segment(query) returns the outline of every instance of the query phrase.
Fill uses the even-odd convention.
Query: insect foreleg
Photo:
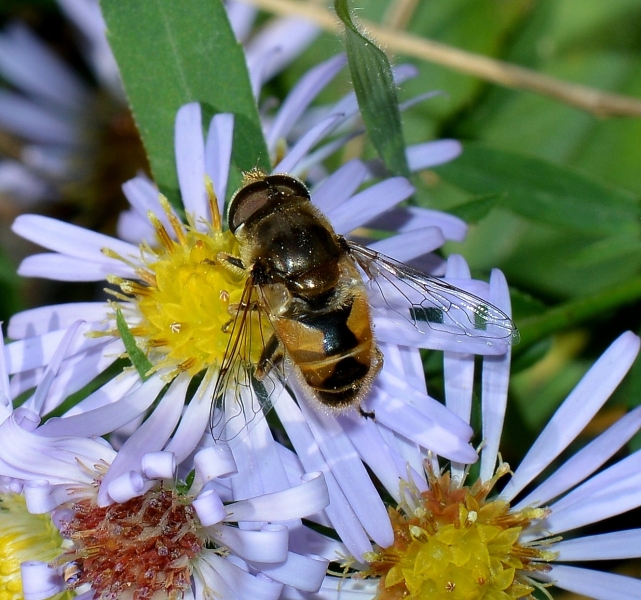
[[[226,268],[230,271],[236,275],[241,277],[247,275],[247,271],[244,264],[240,258],[231,254],[224,252],[219,252],[216,258],[220,265]]]

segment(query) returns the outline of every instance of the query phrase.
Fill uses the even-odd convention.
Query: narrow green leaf
[[[270,162],[262,134],[259,117],[252,94],[243,51],[231,30],[223,4],[220,0],[191,0],[187,5],[179,0],[101,0],[108,31],[108,37],[117,60],[127,96],[149,158],[154,178],[160,189],[175,204],[179,196],[174,153],[174,121],[177,109],[187,102],[198,101],[203,104],[203,113],[209,116],[222,112],[235,113],[234,148],[232,162],[237,169],[248,170],[257,165],[269,170]]]
[[[618,236],[613,236],[602,239],[586,247],[567,260],[568,268],[587,267],[603,263],[607,261],[620,260],[641,255],[641,241],[635,236],[629,236],[622,235]]]
[[[389,61],[384,52],[358,30],[351,17],[347,0],[335,0],[335,11],[345,26],[345,40],[349,66],[359,107],[371,141],[390,172],[398,175],[409,176],[409,168],[407,162],[396,89]]]
[[[116,322],[119,333],[131,362],[144,382],[147,378],[147,373],[151,370],[153,366],[144,353],[138,346],[133,336],[120,309],[116,310]]]
[[[627,281],[617,286],[613,286],[599,293],[553,307],[540,314],[523,319],[517,319],[517,324],[521,337],[521,344],[514,349],[516,353],[524,351],[532,344],[561,330],[576,326],[590,320],[603,318],[611,311],[620,307],[634,302],[638,302],[641,298],[641,277]]]
[[[572,170],[530,157],[486,147],[480,144],[469,144],[458,159],[437,169],[440,175],[450,182],[471,193],[478,194],[506,193],[500,201],[500,205],[533,220],[588,234],[640,236],[641,232],[641,212],[638,199],[635,195],[627,191],[610,187]]]

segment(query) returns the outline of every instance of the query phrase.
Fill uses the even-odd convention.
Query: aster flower
[[[641,580],[582,567],[575,563],[640,557],[638,529],[587,536],[576,530],[641,506],[639,479],[640,451],[610,464],[611,460],[641,427],[641,409],[635,409],[559,466],[551,467],[605,403],[630,368],[639,350],[639,338],[629,331],[620,336],[585,375],[551,419],[514,472],[500,459],[499,446],[507,399],[510,355],[483,358],[481,393],[483,435],[478,478],[474,480],[465,466],[454,461],[444,470],[435,455],[419,453],[404,445],[390,444],[392,459],[402,452],[408,473],[399,480],[397,471],[380,464],[376,474],[399,505],[388,508],[394,532],[393,542],[365,555],[365,564],[350,563],[357,573],[355,581],[329,577],[319,598],[444,598],[532,598],[536,589],[551,599],[550,585],[598,600],[637,599],[641,593]],[[474,376],[473,356],[445,352],[445,397],[447,406],[464,419],[470,419]],[[508,312],[509,297],[503,276],[497,271],[492,274],[489,299]],[[466,268],[461,259],[453,260],[448,269],[461,275]],[[337,546],[335,551],[344,557],[344,550]],[[498,482],[505,486],[496,491]]]
[[[125,423],[144,406],[155,399],[163,382],[151,379],[113,403],[40,424],[40,415],[60,364],[78,327],[72,327],[57,349],[47,376],[25,403],[14,411],[4,398],[4,420],[0,426],[0,471],[4,492],[2,502],[18,505],[21,491],[30,514],[21,516],[14,508],[14,526],[3,530],[3,535],[16,541],[8,550],[12,562],[22,561],[22,577],[32,597],[47,597],[70,586],[104,599],[127,592],[135,598],[155,597],[244,598],[250,593],[260,598],[279,598],[284,585],[310,592],[320,587],[328,560],[291,551],[289,539],[302,525],[299,519],[322,511],[329,500],[322,473],[303,474],[294,485],[281,478],[270,479],[271,492],[253,495],[239,500],[234,488],[244,489],[243,447],[235,452],[204,434],[209,408],[207,389],[200,389],[190,404],[183,410],[190,378],[184,374],[174,379],[153,414],[128,438],[118,452],[99,437]],[[45,524],[49,514],[60,531],[44,550],[36,544],[20,549],[30,538],[18,528],[40,520]],[[2,387],[6,391],[8,383],[3,375]]]
[[[31,257],[21,264],[21,274],[74,281],[107,279],[120,288],[115,303],[72,304],[41,308],[14,316],[9,326],[10,338],[26,338],[7,347],[13,396],[36,385],[56,343],[70,324],[82,316],[92,336],[76,341],[60,368],[61,390],[50,394],[51,404],[86,384],[124,351],[113,316],[119,310],[152,364],[151,380],[164,381],[182,373],[189,378],[203,372],[206,383],[215,379],[229,340],[229,306],[240,299],[245,278],[216,263],[219,253],[238,255],[235,238],[222,227],[220,213],[226,195],[233,125],[232,115],[218,115],[213,118],[206,141],[202,139],[200,107],[194,103],[179,110],[176,123],[176,151],[179,179],[188,222],[184,223],[147,180],[138,177],[123,186],[133,208],[123,216],[119,229],[123,240],[145,240],[138,246],[41,217],[21,216],[14,225],[14,231],[47,247],[55,252]],[[370,538],[380,544],[391,542],[392,531],[384,507],[362,462],[375,463],[376,448],[394,431],[406,437],[408,446],[416,444],[462,462],[474,461],[476,456],[467,443],[472,431],[469,426],[426,395],[418,346],[467,352],[505,353],[507,343],[437,332],[398,331],[395,316],[384,315],[388,300],[381,299],[382,317],[375,317],[377,340],[387,360],[368,401],[378,420],[370,425],[361,417],[345,414],[339,419],[322,414],[299,399],[298,405],[282,385],[273,391],[276,411],[298,454],[296,468],[306,471],[323,471],[333,498],[325,520],[339,530],[352,554],[359,556],[371,550]],[[340,234],[363,225],[400,217],[406,221],[401,234],[372,245],[404,261],[418,258],[442,244],[445,230],[461,236],[465,226],[455,218],[432,211],[393,207],[412,193],[413,187],[403,178],[391,178],[352,195],[359,184],[369,177],[369,167],[357,160],[350,162],[311,191],[313,200],[327,214]],[[328,130],[326,122],[311,136],[304,136],[281,161],[293,170],[304,154]],[[250,461],[264,466],[265,446],[277,455],[269,428],[257,427],[258,443],[249,438]],[[227,408],[251,415],[261,413],[254,395],[240,396],[240,404],[228,403]],[[224,414],[221,422],[240,429],[224,434],[243,446],[245,420]],[[483,297],[487,284],[468,280],[454,282]],[[258,487],[267,479],[264,472],[257,468]],[[329,119],[335,124],[345,117],[341,112]],[[392,418],[399,409],[404,418]],[[205,174],[214,182],[207,187]]]

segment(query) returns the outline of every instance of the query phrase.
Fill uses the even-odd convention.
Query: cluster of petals
[[[95,408],[92,395],[77,406],[75,414],[41,423],[41,416],[58,369],[78,330],[77,323],[69,329],[55,353],[44,377],[32,396],[20,407],[14,410],[8,396],[9,384],[4,363],[0,367],[0,397],[2,409],[0,468],[3,490],[24,494],[29,511],[35,514],[51,513],[56,523],[68,519],[73,502],[89,498],[97,506],[127,502],[163,482],[168,485],[194,471],[193,481],[186,493],[202,527],[202,535],[226,553],[203,548],[193,563],[193,587],[196,598],[204,598],[213,589],[223,598],[240,598],[251,589],[258,598],[277,599],[286,585],[302,591],[315,591],[321,584],[329,561],[302,548],[296,552],[296,537],[306,536],[300,519],[320,512],[330,502],[322,473],[290,473],[292,478],[271,476],[265,479],[261,491],[247,488],[244,471],[255,457],[250,448],[242,444],[233,449],[213,442],[211,436],[203,432],[208,421],[209,401],[205,396],[184,406],[189,378],[179,376],[170,384],[157,408],[117,450],[100,437],[129,422],[154,400],[164,383],[158,379],[150,379],[110,404]],[[57,568],[31,560],[22,564],[24,593],[32,598],[45,598],[65,588]]]
[[[376,423],[348,414],[336,419],[310,407],[298,393],[296,403],[287,390],[275,391],[275,408],[297,452],[294,462],[299,470],[324,472],[332,500],[326,516],[343,538],[351,554],[359,557],[371,549],[371,539],[382,546],[390,541],[391,531],[383,502],[377,495],[364,463],[376,470],[380,448],[386,448],[388,436],[402,436],[410,446],[432,450],[455,461],[473,462],[477,456],[468,443],[472,433],[470,426],[427,395],[418,348],[423,347],[460,352],[500,354],[507,350],[507,342],[471,338],[431,330],[399,329],[396,318],[374,311],[376,338],[386,359],[364,408],[376,413]],[[402,261],[420,261],[446,239],[462,239],[467,228],[461,220],[432,210],[395,206],[414,192],[406,178],[392,177],[358,192],[360,185],[372,177],[374,166],[354,159],[312,188],[312,200],[329,218],[340,235],[367,224],[396,234],[370,246]],[[53,251],[27,258],[19,268],[22,275],[70,281],[100,281],[110,274],[135,280],[140,251],[136,244],[154,234],[147,215],[151,210],[161,221],[166,220],[155,187],[142,176],[126,183],[123,188],[132,206],[119,223],[119,240],[43,217],[28,215],[17,218],[13,231]],[[215,115],[203,140],[199,104],[181,107],[176,120],[175,149],[182,199],[193,224],[204,228],[210,219],[204,175],[210,176],[220,205],[226,196],[233,130],[233,115]],[[60,339],[71,324],[82,318],[79,333],[106,331],[111,308],[102,302],[43,307],[13,316],[9,326],[9,337],[18,340],[5,348],[9,370],[12,375],[12,397],[39,383]],[[101,337],[78,335],[70,346],[47,400],[46,413],[103,371],[125,350],[120,338],[107,335]],[[336,57],[317,67],[294,89],[266,132],[266,140],[285,138],[320,88],[344,65],[344,57]],[[355,98],[350,94],[294,144],[276,167],[275,172],[295,173],[327,135],[358,113]],[[447,140],[410,147],[407,154],[412,168],[419,169],[448,160],[461,150],[457,142]],[[127,372],[95,393],[94,406],[114,402],[116,385],[119,394],[136,385],[137,375]],[[487,284],[468,278],[450,280],[481,297],[487,295]],[[127,264],[102,253],[104,247],[127,259]],[[394,466],[401,475],[405,473],[402,457]],[[162,373],[156,373],[150,380],[162,382]]]
[[[427,394],[419,348],[431,348],[453,353],[505,355],[508,343],[398,327],[398,321],[389,315],[389,304],[372,296],[377,341],[386,361],[362,409],[376,413],[373,421],[348,412],[336,418],[310,407],[304,396],[283,388],[274,391],[274,408],[296,452],[275,441],[265,419],[256,419],[245,434],[236,436],[227,451],[214,443],[208,430],[212,379],[186,404],[189,376],[177,376],[152,411],[155,399],[167,383],[161,372],[142,382],[134,371],[125,371],[58,418],[39,421],[110,366],[125,351],[120,337],[94,334],[109,331],[112,310],[105,302],[72,303],[35,309],[12,317],[8,336],[15,340],[3,350],[10,381],[4,382],[6,413],[0,435],[0,474],[23,492],[33,512],[55,511],[72,490],[87,490],[95,479],[94,466],[105,467],[96,496],[98,503],[123,502],[145,492],[154,482],[196,471],[194,505],[201,519],[243,565],[261,581],[287,585],[277,593],[297,597],[320,586],[330,594],[337,592],[333,580],[310,576],[303,564],[314,572],[341,554],[360,558],[376,544],[386,547],[393,539],[386,509],[367,471],[367,466],[390,491],[408,472],[419,473],[428,450],[461,464],[475,461],[477,455],[468,443],[472,432],[467,422]],[[314,96],[345,66],[345,57],[337,56],[316,67],[303,77],[275,115],[263,123],[270,156],[278,157],[285,139],[289,145],[273,172],[310,176],[312,199],[342,236],[364,226],[389,232],[388,238],[371,244],[372,249],[416,265],[483,298],[489,294],[488,285],[456,271],[457,258],[448,265],[428,254],[448,240],[463,240],[467,228],[460,219],[432,210],[397,206],[415,191],[407,180],[396,176],[358,190],[380,173],[380,164],[354,159],[327,177],[321,161],[362,131],[357,127],[358,109],[354,93],[319,111],[308,111]],[[110,275],[136,280],[141,241],[154,239],[148,213],[167,223],[155,186],[142,176],[122,186],[132,207],[120,219],[117,239],[44,217],[24,214],[15,221],[14,232],[50,250],[26,259],[19,268],[22,275],[65,281],[103,281]],[[176,120],[175,151],[182,199],[187,213],[197,228],[211,221],[204,176],[212,180],[221,213],[226,198],[233,136],[233,115],[215,115],[204,139],[200,107],[193,103],[180,109]],[[287,521],[287,555],[274,549],[269,558],[244,554],[242,541],[235,546],[225,522],[251,523],[277,522]],[[452,160],[461,150],[453,139],[409,146],[406,158],[414,171]],[[271,70],[275,54],[249,53],[250,74],[256,95]],[[299,524],[301,516],[336,530],[343,542],[335,542]],[[14,412],[10,400],[35,387],[34,397]],[[400,67],[394,72],[398,83],[414,74],[410,67]],[[233,468],[218,470],[220,453],[233,458]],[[309,503],[293,494],[316,485]],[[242,502],[254,504],[239,516],[231,508]],[[13,451],[17,444],[26,449],[18,458]],[[260,534],[276,537],[271,525]],[[112,446],[100,438],[111,433]],[[111,258],[115,252],[128,262]],[[248,394],[248,407],[256,399]]]
[[[619,337],[593,365],[557,410],[510,477],[497,499],[509,502],[513,511],[541,507],[547,516],[534,521],[520,533],[519,543],[524,545],[542,543],[553,559],[527,571],[526,577],[596,600],[628,600],[641,596],[641,579],[593,569],[575,563],[641,558],[641,531],[633,529],[590,535],[578,533],[584,528],[641,506],[641,450],[613,462],[614,458],[641,427],[641,408],[632,410],[575,454],[568,457],[567,450],[610,397],[631,367],[639,351],[640,339],[630,331]],[[504,423],[510,367],[510,355],[483,357],[481,378],[482,446],[480,451],[479,480],[491,481],[500,460],[500,441]],[[445,405],[467,423],[470,419],[474,384],[475,361],[472,355],[444,352]],[[420,492],[428,490],[429,485],[424,466],[427,459],[433,472],[439,473],[438,457],[418,452],[395,434],[391,446],[410,466],[409,478]],[[324,585],[329,590],[333,585],[352,598],[370,598],[375,593],[374,580],[332,581],[328,578]],[[376,476],[397,501],[401,500],[397,468],[388,461],[379,460]],[[509,295],[503,275],[496,270],[491,276],[489,300],[509,314]],[[466,483],[467,471],[465,465],[452,462],[450,468],[452,482]],[[466,267],[462,260],[455,259],[447,266],[462,277]],[[562,463],[539,481],[560,458]],[[342,597],[327,592],[326,598]],[[414,377],[409,370],[406,377]]]

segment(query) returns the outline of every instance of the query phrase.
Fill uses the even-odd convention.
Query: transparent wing
[[[236,438],[242,433],[244,435],[271,410],[275,394],[282,388],[281,382],[285,380],[281,365],[258,363],[272,335],[272,331],[267,317],[257,301],[257,296],[260,292],[250,275],[247,281],[236,312],[229,322],[230,337],[214,387],[210,417],[210,423],[212,434],[217,441],[228,442]]]
[[[373,305],[386,316],[424,333],[427,326],[432,330],[475,338],[503,339],[517,344],[519,337],[518,330],[508,315],[482,298],[450,284],[439,278],[428,275],[394,259],[351,241],[345,240],[351,254],[370,280]]]

